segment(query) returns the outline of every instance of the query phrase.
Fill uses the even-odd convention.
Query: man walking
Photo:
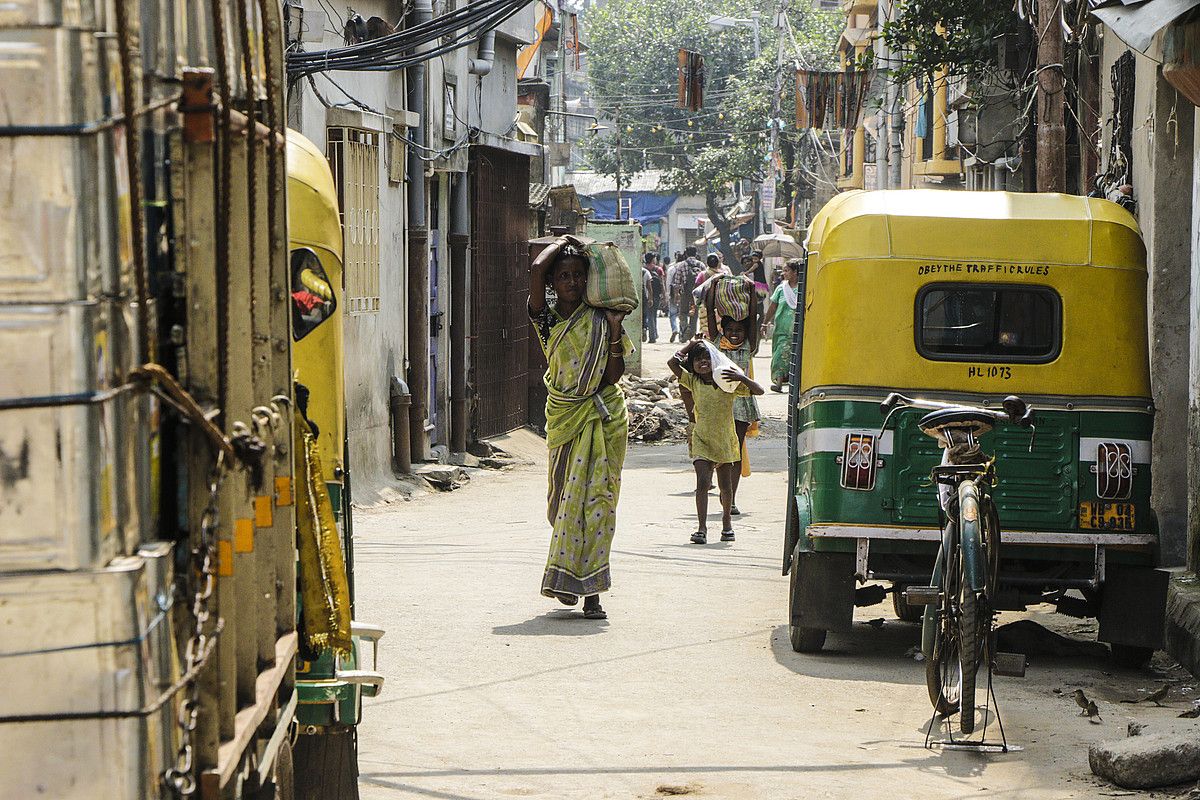
[[[675,343],[679,335],[678,322],[678,308],[677,297],[673,289],[673,281],[676,270],[683,260],[683,253],[675,252],[673,262],[667,267],[664,286],[665,290],[667,310],[672,331],[670,342]]]
[[[675,266],[675,270],[671,283],[672,296],[677,306],[678,324],[678,333],[680,341],[689,340],[696,335],[698,316],[698,311],[693,294],[698,277],[704,269],[704,265],[696,258],[696,247],[688,246],[685,251],[684,261]]]
[[[642,309],[643,323],[643,342],[655,343],[657,339],[657,313],[659,305],[659,287],[661,283],[656,271],[656,255],[652,253],[645,253],[642,271],[643,293]]]

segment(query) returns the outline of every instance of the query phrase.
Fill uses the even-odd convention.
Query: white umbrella
[[[786,259],[803,258],[803,248],[789,235],[781,233],[772,233],[758,236],[753,241],[754,248],[762,250],[764,257],[778,257]]]

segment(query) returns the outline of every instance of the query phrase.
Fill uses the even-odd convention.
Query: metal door
[[[469,167],[473,176],[471,253],[472,283],[471,334],[471,371],[475,402],[475,436],[482,439],[526,425],[528,418],[527,382],[529,322],[527,313],[529,212],[528,205],[528,157],[493,148],[472,147]]]

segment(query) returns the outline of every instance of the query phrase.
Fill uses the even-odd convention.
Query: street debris
[[[1175,785],[1200,779],[1200,727],[1190,726],[1186,728],[1161,731],[1139,729],[1137,734],[1121,740],[1094,743],[1089,749],[1089,764],[1093,773],[1121,787],[1129,789],[1145,789]]]
[[[660,796],[679,796],[695,794],[697,791],[697,787],[690,785],[686,786],[672,785],[661,785],[656,788],[656,794]]]
[[[647,442],[680,442],[686,440],[688,420],[687,413],[679,397],[679,387],[674,378],[640,378],[626,376],[621,379],[620,386],[626,397],[626,405],[629,418],[629,436],[631,440]]]
[[[436,489],[443,491],[453,491],[471,479],[465,469],[455,466],[431,465],[417,469],[417,473]]]
[[[910,658],[915,661],[920,662],[925,662],[925,656],[920,647],[921,646],[912,646],[904,654],[906,658]]]

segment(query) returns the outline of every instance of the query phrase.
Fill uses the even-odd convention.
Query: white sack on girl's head
[[[723,374],[726,369],[731,369],[738,375],[745,375],[744,371],[715,345],[708,340],[704,340],[702,344],[708,352],[712,366],[712,379],[719,388],[728,393],[735,392],[741,381],[727,379]]]

